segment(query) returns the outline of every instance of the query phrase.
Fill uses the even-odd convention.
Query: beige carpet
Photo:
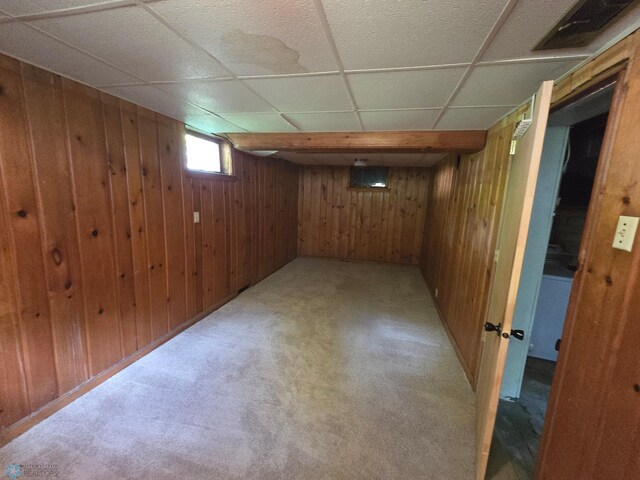
[[[8,463],[58,465],[60,479],[82,479],[472,479],[474,475],[474,397],[437,316],[418,268],[299,258],[242,295],[0,450],[1,474]]]

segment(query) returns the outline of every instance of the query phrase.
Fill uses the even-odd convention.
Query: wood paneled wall
[[[618,480],[640,478],[640,251],[640,234],[636,235],[632,253],[612,248],[612,241],[619,215],[640,217],[640,138],[638,127],[640,119],[640,31],[576,72],[571,80],[586,80],[610,75],[611,59],[629,59],[626,69],[620,76],[609,117],[579,255],[579,267],[574,280],[538,459],[536,478],[547,480],[564,478]]]
[[[428,193],[425,232],[422,250],[421,268],[469,380],[475,386],[481,351],[482,327],[486,316],[494,264],[494,257],[508,169],[510,140],[514,125],[521,117],[522,108],[489,130],[485,149],[479,153],[459,156],[453,155],[437,164],[432,173]]]
[[[406,264],[415,264],[419,262],[427,202],[429,168],[389,168],[388,190],[349,189],[350,167],[308,166],[301,171],[299,182],[299,254]]]
[[[276,159],[265,159],[234,151],[234,178],[194,177],[183,173],[183,124],[10,58],[0,57],[0,441],[8,427],[161,338],[165,338],[193,318],[230,300],[240,288],[258,281],[296,257],[298,166]],[[201,211],[200,224],[193,224],[193,211]]]

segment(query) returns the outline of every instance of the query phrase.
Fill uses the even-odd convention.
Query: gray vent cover
[[[601,31],[633,4],[638,0],[580,0],[554,27],[533,50],[541,50],[584,47],[599,35]]]

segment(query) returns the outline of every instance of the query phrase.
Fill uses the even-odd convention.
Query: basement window
[[[369,188],[374,189],[381,188],[386,189],[387,187],[388,167],[362,167],[352,166],[350,174],[350,188]]]
[[[212,137],[191,131],[187,131],[186,136],[186,167],[188,171],[196,173],[209,174],[225,174],[230,175],[230,163],[228,160],[230,153],[226,145],[222,145],[220,141]]]

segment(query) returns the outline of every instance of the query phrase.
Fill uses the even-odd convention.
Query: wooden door
[[[476,407],[476,457],[477,461],[476,480],[484,480],[496,416],[512,321],[522,267],[535,191],[548,117],[553,86],[553,82],[549,81],[542,84],[536,96],[532,123],[528,131],[519,139],[515,155],[510,158],[508,178],[496,256],[497,260],[491,293],[487,321],[495,325],[501,325],[502,332],[490,331],[483,334],[483,349],[477,386]]]

